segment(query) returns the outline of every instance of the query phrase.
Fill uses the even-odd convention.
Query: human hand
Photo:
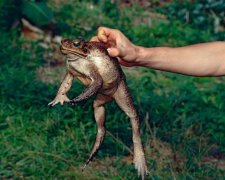
[[[111,29],[106,27],[99,27],[98,29],[97,36],[92,37],[91,40],[92,41],[104,42],[106,44],[109,55],[113,57],[117,57],[119,60],[120,64],[121,64],[128,67],[137,65],[136,58],[137,60],[137,52],[138,48],[132,43],[129,40],[121,31],[115,29]]]

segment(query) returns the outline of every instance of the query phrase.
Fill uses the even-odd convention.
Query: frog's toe
[[[133,160],[135,167],[136,171],[137,169],[138,175],[139,177],[141,174],[142,180],[146,179],[145,178],[145,175],[146,177],[148,171],[147,168],[144,156],[138,156],[134,157],[134,162]]]

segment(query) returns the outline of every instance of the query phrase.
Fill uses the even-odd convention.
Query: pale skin
[[[112,57],[117,57],[122,65],[129,67],[134,66],[140,66],[150,68],[192,76],[221,76],[225,75],[225,42],[213,42],[197,44],[181,47],[158,47],[148,48],[135,45],[120,31],[115,29],[111,29],[106,27],[101,27],[98,29],[97,36],[92,37],[91,41],[100,41],[106,43],[108,52]]]

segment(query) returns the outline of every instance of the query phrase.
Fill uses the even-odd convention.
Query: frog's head
[[[61,41],[61,45],[60,49],[62,53],[68,55],[68,57],[77,59],[77,57],[84,59],[86,59],[87,56],[92,57],[96,56],[100,56],[108,54],[106,48],[104,44],[100,42],[86,42],[82,39],[65,39]]]
[[[70,54],[71,56],[73,55],[83,58],[87,57],[88,53],[88,49],[86,45],[87,44],[84,40],[80,39],[65,39],[61,41],[61,45],[60,49],[62,53],[68,55]]]

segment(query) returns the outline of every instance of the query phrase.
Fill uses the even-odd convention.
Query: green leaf
[[[22,14],[24,15],[31,21],[36,25],[40,26],[47,25],[51,22],[52,22],[53,18],[53,14],[52,12],[45,2],[24,2],[23,6],[22,7]]]

